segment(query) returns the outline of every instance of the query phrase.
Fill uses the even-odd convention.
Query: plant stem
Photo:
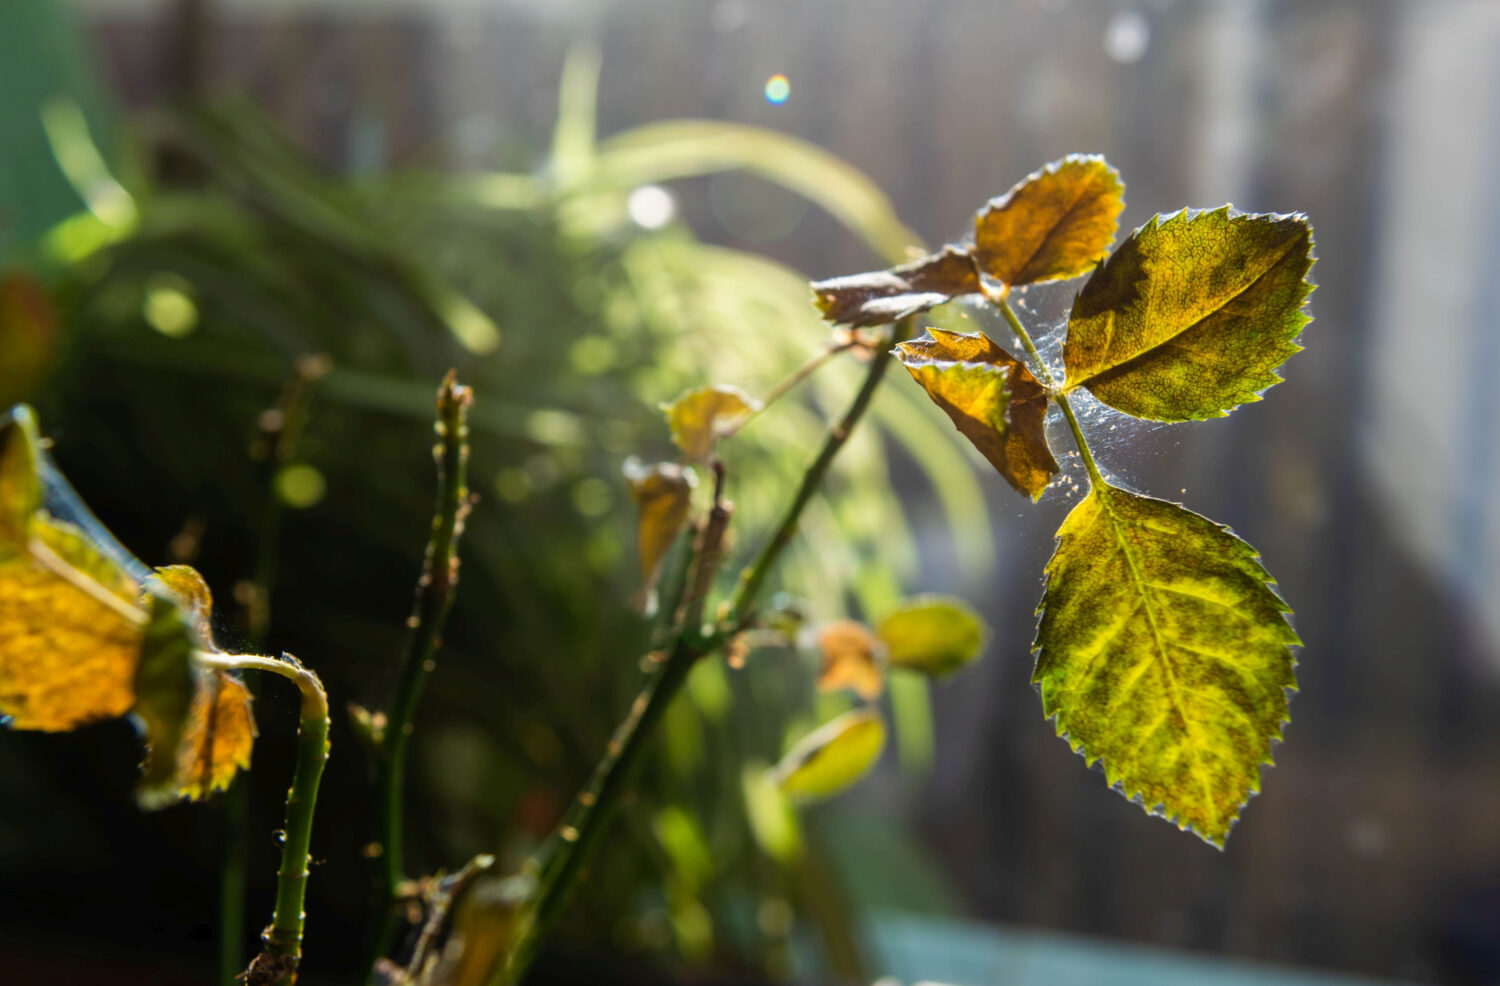
[[[843,416],[829,431],[819,455],[811,463],[775,534],[741,579],[726,626],[705,639],[696,623],[721,550],[731,508],[723,499],[723,469],[716,463],[715,505],[699,537],[683,603],[679,610],[670,648],[648,654],[645,681],[624,721],[618,726],[599,763],[541,856],[547,862],[530,864],[540,877],[540,889],[518,938],[505,963],[491,974],[491,984],[514,983],[526,970],[540,944],[566,904],[570,891],[622,800],[627,783],[653,731],[698,659],[719,649],[741,627],[765,578],[794,534],[801,513],[868,406],[890,362],[890,352],[883,347],[874,353],[863,384]],[[907,337],[912,323],[907,319],[895,327],[892,344]]]
[[[795,534],[803,510],[816,492],[836,456],[863,415],[890,364],[891,354],[888,347],[881,347],[874,352],[862,386],[844,415],[828,432],[821,450],[806,472],[796,495],[788,507],[779,526],[754,562],[745,570],[729,609],[729,625],[742,628],[769,572]],[[892,347],[910,336],[913,322],[909,317],[896,324],[889,342]]]
[[[759,408],[754,412],[738,419],[720,432],[717,437],[722,440],[732,437],[784,395],[809,377],[837,355],[861,345],[860,339],[851,333],[849,340],[838,342],[832,342],[775,385],[761,400]]]
[[[1016,337],[1030,357],[1037,375],[1061,410],[1069,426],[1093,487],[1102,488],[1108,485],[1102,476],[1093,456],[1089,445],[1065,391],[1058,384],[1021,321],[1008,300],[1008,288],[997,293],[986,288],[984,292],[985,298],[998,308]]]
[[[249,655],[201,655],[204,665],[224,670],[253,670],[271,672],[294,682],[302,695],[297,755],[292,783],[287,796],[281,864],[278,871],[276,899],[272,922],[263,934],[264,947],[245,973],[246,986],[290,986],[295,982],[300,958],[305,916],[304,905],[309,863],[311,833],[319,785],[328,754],[329,710],[327,696],[317,675],[288,655],[283,661]]]
[[[434,661],[458,579],[459,567],[457,548],[470,502],[466,481],[468,450],[467,412],[473,398],[470,389],[457,384],[455,371],[449,371],[438,390],[436,431],[440,441],[434,452],[438,467],[439,488],[436,509],[412,615],[407,622],[411,629],[395,696],[390,707],[377,765],[376,804],[379,857],[377,893],[377,934],[370,959],[371,964],[385,952],[395,929],[394,901],[398,885],[404,877],[402,801],[405,763],[415,712],[426,681],[434,667]]]
[[[253,589],[247,609],[247,644],[251,650],[264,650],[270,634],[271,604],[284,510],[274,484],[280,468],[296,461],[298,448],[309,417],[313,385],[331,370],[331,361],[325,356],[305,356],[298,358],[276,404],[260,417],[260,447],[264,452],[264,480],[265,500],[261,515],[252,582]],[[223,799],[224,834],[220,878],[219,951],[221,986],[233,986],[244,967],[244,937],[249,846],[249,785],[247,777],[237,777]],[[256,692],[255,673],[244,676],[247,689]]]

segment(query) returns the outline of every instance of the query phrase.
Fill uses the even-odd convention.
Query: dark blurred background
[[[897,742],[874,777],[832,803],[804,811],[791,849],[748,825],[741,774],[837,705],[810,697],[807,655],[759,651],[742,671],[705,663],[669,717],[659,751],[538,977],[558,981],[937,981],[953,983],[1282,983],[1372,980],[1500,984],[1500,405],[1490,394],[1500,363],[1500,2],[712,0],[283,0],[279,3],[9,0],[0,11],[0,403],[36,403],[60,465],[107,526],[146,562],[191,561],[216,589],[221,638],[295,652],[321,671],[337,704],[386,700],[431,509],[430,394],[449,365],[477,388],[473,483],[479,494],[453,627],[419,719],[408,806],[414,865],[431,872],[488,849],[512,866],[555,820],[627,706],[646,629],[629,605],[639,580],[622,459],[671,454],[656,403],[707,379],[762,392],[824,342],[804,281],[894,263],[909,245],[965,236],[975,208],[1045,162],[1071,152],[1103,152],[1127,181],[1126,229],[1183,206],[1307,212],[1317,231],[1315,321],[1268,399],[1221,421],[1151,429],[1089,411],[1103,456],[1122,479],[1228,523],[1264,553],[1305,642],[1287,742],[1222,854],[1127,804],[1058,741],[1027,681],[1039,574],[1072,496],[1055,490],[1033,508],[984,467],[904,379],[894,379],[808,520],[781,584],[812,616],[878,615],[905,591],[950,591],[974,601],[995,630],[986,658],[949,683],[893,682]],[[0,979],[12,983],[212,981],[225,803],[139,815],[129,799],[138,751],[121,722],[66,736],[0,734]],[[367,885],[368,761],[339,722],[314,847],[306,981],[350,982],[359,962]],[[751,551],[859,373],[841,365],[736,438],[730,461],[742,556]],[[256,704],[262,738],[248,783],[251,933],[267,912],[295,715],[274,686]],[[1027,294],[1032,320],[1056,326],[1073,287]],[[953,305],[933,318],[988,329],[987,315]]]

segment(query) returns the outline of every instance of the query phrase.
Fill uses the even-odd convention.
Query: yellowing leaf
[[[179,742],[173,793],[188,800],[198,800],[229,787],[238,770],[249,768],[256,730],[251,708],[251,695],[241,679],[221,671],[212,671],[198,676],[188,717]]]
[[[1113,242],[1123,206],[1123,186],[1116,171],[1099,156],[1070,155],[1039,170],[990,203],[976,216],[975,263],[988,275],[1009,285],[1022,285],[1076,277],[1087,272],[1105,256]]]
[[[184,565],[160,566],[146,583],[147,591],[161,591],[183,611],[203,645],[211,649],[212,643],[210,624],[212,616],[212,597],[210,589],[203,577],[191,566]]]
[[[866,700],[874,700],[884,691],[885,677],[884,668],[878,652],[881,648],[880,642],[864,624],[851,620],[839,620],[823,624],[815,634],[816,644],[823,660],[817,686],[820,691],[831,691],[843,688],[849,688]]]
[[[93,721],[121,716],[129,710],[135,698],[133,682],[146,618],[136,608],[138,585],[116,565],[97,551],[77,527],[37,514],[31,521],[26,551],[0,562],[0,705],[0,714],[9,718],[12,728],[62,732]]]
[[[971,662],[982,653],[986,637],[986,627],[981,618],[962,600],[948,596],[924,595],[904,601],[901,606],[878,624],[876,634],[885,645],[890,664],[936,676],[946,675]]]
[[[811,284],[817,306],[828,321],[859,327],[887,324],[946,302],[959,295],[978,292],[980,284],[973,261],[965,251],[950,245],[941,252],[888,270],[833,278]]]
[[[1254,549],[1225,528],[1176,505],[1101,484],[1071,512],[1058,532],[1058,547],[1047,567],[1048,580],[1035,647],[1038,659],[1032,680],[1039,686],[1045,714],[1055,717],[1057,729],[1090,764],[1101,760],[1107,781],[1128,797],[1221,848],[1244,803],[1260,788],[1260,765],[1268,762],[1288,715],[1287,688],[1296,688],[1290,646],[1300,642],[1284,616],[1290,610],[1274,591]]]
[[[916,380],[962,432],[1014,488],[1035,500],[1040,497],[1059,468],[1044,438],[1048,394],[1030,370],[982,333],[963,334],[930,327],[926,336],[898,344],[894,352]]]
[[[695,479],[693,472],[673,463],[659,463],[648,466],[633,457],[624,463],[624,473],[640,511],[638,539],[643,579],[647,586],[654,584],[660,564],[688,516]]]
[[[1132,235],[1086,283],[1072,309],[1064,352],[1068,391],[1083,385],[1106,404],[1137,417],[1174,421],[1222,416],[1239,404],[1260,400],[1260,392],[1280,381],[1276,368],[1301,348],[1295,339],[1310,318],[1302,308],[1313,287],[1304,278],[1313,264],[1311,228],[1305,215],[1232,214],[1227,206],[1211,212],[1156,217]]]
[[[866,707],[845,713],[818,728],[796,744],[772,771],[782,792],[799,799],[817,799],[835,794],[850,786],[866,774],[878,760],[886,742],[886,726],[878,711]]]
[[[135,702],[131,710],[139,721],[148,746],[144,775],[138,787],[137,798],[143,808],[159,808],[176,797],[179,752],[195,695],[195,685],[192,655],[196,642],[182,611],[168,598],[152,595],[147,597],[151,610],[134,677]]]
[[[759,403],[737,388],[725,386],[705,386],[685,392],[671,403],[661,405],[668,422],[673,440],[692,462],[707,462],[722,431],[759,410]]]

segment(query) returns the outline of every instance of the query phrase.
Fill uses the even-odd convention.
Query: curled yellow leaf
[[[926,337],[899,343],[894,352],[915,379],[958,428],[1013,487],[1034,500],[1040,497],[1059,468],[1044,437],[1048,394],[1028,368],[982,333],[965,334],[929,327]]]
[[[655,583],[662,561],[688,516],[691,504],[691,492],[697,481],[692,471],[674,463],[659,463],[648,465],[633,457],[624,462],[624,473],[640,512],[638,541],[643,580],[648,587]]]
[[[822,661],[817,687],[821,692],[849,688],[866,700],[876,699],[884,691],[885,675],[881,642],[864,624],[853,620],[835,620],[817,628],[815,639]]]
[[[178,748],[176,767],[175,794],[190,800],[204,799],[216,791],[227,789],[240,769],[249,769],[252,749],[257,733],[253,717],[249,690],[239,678],[221,671],[212,671],[199,676],[188,717]]]
[[[1033,173],[1002,196],[991,201],[976,217],[974,258],[981,271],[1009,285],[1022,285],[1076,277],[1087,272],[1106,255],[1115,235],[1123,206],[1123,186],[1116,171],[1099,156],[1070,155]]]
[[[972,662],[983,651],[986,635],[985,623],[967,603],[957,598],[937,595],[923,595],[906,600],[876,626],[875,633],[884,644],[890,665],[918,671],[934,676],[946,675]]]
[[[724,431],[759,410],[759,403],[737,388],[718,384],[689,390],[673,401],[662,405],[673,439],[689,461],[702,463],[709,460],[719,437]]]

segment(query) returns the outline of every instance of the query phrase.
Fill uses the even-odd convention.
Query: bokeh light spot
[[[766,82],[764,92],[766,100],[773,105],[782,105],[788,100],[790,93],[790,84],[786,75],[779,73],[770,77]]]
[[[671,193],[659,185],[650,184],[639,187],[632,191],[627,200],[627,213],[634,223],[647,230],[663,229],[676,215],[676,203]]]

